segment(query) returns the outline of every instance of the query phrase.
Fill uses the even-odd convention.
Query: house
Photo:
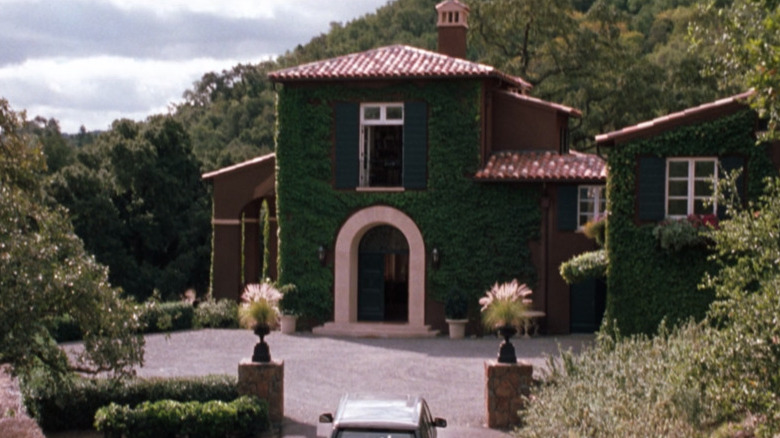
[[[561,262],[595,246],[577,230],[605,210],[606,163],[599,156],[569,151],[568,120],[582,116],[578,110],[529,96],[530,83],[486,65],[465,60],[469,8],[456,0],[437,4],[438,53],[402,45],[387,46],[272,72],[269,77],[278,87],[276,153],[203,175],[214,184],[214,242],[212,287],[215,297],[237,297],[243,284],[260,278],[262,264],[272,278],[299,286],[304,304],[300,312],[319,325],[313,331],[320,334],[366,336],[431,336],[445,329],[444,301],[454,286],[473,294],[472,321],[478,330],[477,298],[493,284],[517,278],[533,287],[533,308],[544,313],[541,328],[549,333],[567,333],[573,328],[596,328],[601,315],[592,315],[592,306],[571,306],[570,290],[557,271]]]
[[[692,316],[702,318],[714,296],[712,290],[698,288],[704,274],[714,265],[706,259],[710,251],[706,245],[692,245],[672,250],[662,248],[659,240],[664,228],[676,221],[696,221],[700,216],[713,215],[723,218],[724,208],[712,201],[714,184],[724,173],[739,169],[741,174],[736,183],[741,200],[754,199],[763,189],[763,179],[780,169],[780,144],[756,146],[756,132],[759,128],[759,121],[746,102],[752,92],[746,92],[597,136],[597,146],[608,153],[609,179],[607,193],[610,203],[607,233],[607,252],[609,262],[607,312],[610,319],[616,319],[622,333],[654,333],[663,318],[669,323],[683,321]]]

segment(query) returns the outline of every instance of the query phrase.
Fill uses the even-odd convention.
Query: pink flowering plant
[[[253,328],[259,325],[263,325],[272,326],[276,324],[280,314],[278,303],[283,296],[271,282],[265,282],[260,284],[247,284],[241,298],[242,303],[239,309],[239,321],[241,325],[246,328]]]
[[[521,284],[515,279],[510,282],[500,283],[495,283],[491,289],[487,291],[486,295],[479,300],[483,322],[486,328],[491,329],[509,325],[517,327],[522,323],[526,312],[531,301],[528,297],[532,294],[532,290],[525,284]]]

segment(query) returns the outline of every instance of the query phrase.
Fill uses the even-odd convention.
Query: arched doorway
[[[358,270],[358,321],[408,322],[408,300],[409,244],[401,231],[394,227],[387,225],[379,225],[367,231],[360,241],[359,247]]]
[[[336,240],[334,250],[334,320],[312,330],[316,334],[343,336],[416,337],[435,336],[438,332],[425,324],[426,291],[425,286],[426,252],[421,232],[413,220],[400,210],[389,206],[375,205],[358,211],[348,218],[339,231]],[[384,225],[401,233],[408,247],[408,257],[406,279],[407,298],[406,313],[403,321],[389,323],[384,320],[368,321],[361,321],[358,314],[360,257],[360,247],[365,235],[373,230]],[[373,247],[374,243],[367,243],[367,247]],[[384,233],[379,229],[378,234]]]

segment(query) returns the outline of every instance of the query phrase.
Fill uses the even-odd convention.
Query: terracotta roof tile
[[[747,99],[755,93],[751,90],[746,92],[670,114],[604,134],[597,135],[595,139],[597,143],[602,144],[628,141],[635,138],[649,136],[674,127],[728,114],[745,107]]]
[[[472,62],[462,59],[404,45],[393,45],[301,65],[269,73],[269,80],[276,82],[311,81],[316,80],[345,80],[431,78],[497,78],[511,85],[524,89],[530,89],[532,85],[521,78],[505,74],[491,66]]]
[[[597,181],[606,181],[607,173],[607,167],[605,161],[597,155],[574,152],[563,154],[547,151],[534,152],[514,151],[502,151],[492,155],[484,168],[477,172],[474,179],[486,181],[576,181],[588,180]]]

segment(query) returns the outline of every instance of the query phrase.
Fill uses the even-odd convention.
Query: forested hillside
[[[700,15],[695,0],[602,1],[584,0],[473,0],[467,2],[471,8],[468,58],[522,77],[534,85],[533,96],[575,107],[583,111],[583,119],[571,128],[576,147],[587,149],[594,135],[705,102],[739,90],[739,86],[718,87],[717,77],[703,75],[708,54],[706,50],[691,51],[688,38],[689,23]],[[271,151],[273,143],[273,91],[265,76],[271,70],[381,46],[399,43],[435,50],[437,37],[434,10],[437,0],[397,0],[370,14],[346,24],[333,23],[329,32],[291,50],[273,61],[251,66],[240,65],[229,71],[207,74],[184,94],[186,101],[177,107],[175,117],[184,123],[193,138],[194,150],[207,171]]]
[[[158,290],[163,297],[173,298],[190,286],[202,294],[206,292],[210,246],[208,236],[211,197],[197,175],[273,151],[275,123],[275,90],[267,78],[268,71],[399,42],[435,51],[437,41],[434,7],[439,0],[394,0],[375,12],[345,24],[333,23],[328,31],[274,59],[256,65],[240,64],[221,72],[208,72],[187,91],[170,115],[153,115],[145,122],[116,121],[108,132],[62,136],[55,120],[38,117],[27,123],[26,129],[42,142],[52,180],[50,194],[69,209],[75,229],[99,262],[109,265],[111,282],[141,300]],[[780,16],[778,0],[719,0],[713,4],[692,0],[465,0],[471,7],[468,58],[522,77],[534,85],[531,95],[582,109],[583,117],[571,126],[575,149],[588,150],[594,135],[698,104],[756,86],[763,115],[770,117],[770,128],[780,117],[778,98],[780,58],[777,54]]]

